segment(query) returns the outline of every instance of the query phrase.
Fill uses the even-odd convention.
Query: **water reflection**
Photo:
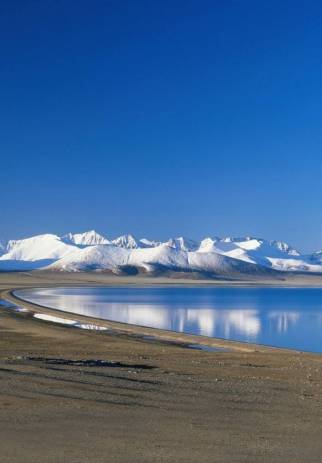
[[[18,295],[36,303],[79,314],[138,325],[216,337],[322,352],[322,289],[239,288],[57,288],[53,289],[27,290],[19,291]]]
[[[296,325],[300,318],[300,314],[297,312],[269,312],[268,314],[268,318],[272,321],[274,328],[272,328],[276,330],[280,333],[285,333],[289,330],[292,325]]]

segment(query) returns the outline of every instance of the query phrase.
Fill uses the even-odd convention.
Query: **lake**
[[[17,296],[32,302],[55,309],[93,317],[155,328],[228,339],[315,352],[322,352],[322,288],[288,288],[176,287],[83,287],[81,288],[48,288],[21,290],[14,292]]]

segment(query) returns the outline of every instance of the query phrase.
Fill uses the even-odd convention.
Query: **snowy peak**
[[[216,248],[215,247],[215,243],[220,239],[216,238],[212,239],[214,238],[207,237],[200,242],[199,248],[199,252],[214,252]]]
[[[123,235],[113,240],[112,239],[112,244],[116,245],[115,246],[124,248],[129,249],[136,249],[140,247],[139,244],[139,242],[133,235],[129,234],[125,234],[127,235]]]
[[[270,246],[277,249],[282,252],[286,253],[293,256],[298,256],[300,255],[299,251],[294,248],[288,244],[282,241],[274,240],[268,241],[264,239],[250,236],[243,237],[245,238],[239,237],[240,238],[232,237],[226,237],[220,240],[221,242],[228,243],[235,243],[241,247],[245,249],[254,249],[259,248],[264,245]]]
[[[183,237],[176,237],[178,238],[169,239],[165,244],[170,247],[178,250],[185,251],[193,251],[197,249],[198,249],[199,245],[197,242],[187,238]]]
[[[69,233],[61,237],[62,241],[63,241],[69,244],[74,244],[78,246],[86,246],[101,245],[108,244],[111,242],[103,236],[98,233],[94,230],[92,230],[87,232],[76,234]]]
[[[139,244],[140,242],[140,247],[145,248],[150,248],[160,246],[162,243],[160,241],[150,240],[143,238],[144,239],[140,239]]]
[[[274,240],[275,241],[270,241],[270,245],[277,248],[278,249],[283,252],[287,253],[288,255],[295,256],[299,256],[300,254],[300,252],[299,251],[288,244],[282,241],[278,241]]]
[[[249,241],[256,239],[250,236],[242,237],[232,237],[228,236],[220,239],[219,238],[217,239],[223,242],[229,243]]]

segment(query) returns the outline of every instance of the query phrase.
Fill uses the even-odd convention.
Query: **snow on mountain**
[[[162,244],[162,242],[153,240],[149,240],[145,238],[139,239],[130,234],[126,234],[119,237],[110,242],[116,246],[121,247],[128,249],[149,248],[156,247]]]
[[[238,273],[255,275],[256,274],[269,274],[274,272],[274,270],[258,263],[253,263],[241,260],[222,254],[215,252],[188,252],[189,266],[188,267],[198,271],[214,273],[220,275],[233,275]]]
[[[269,241],[262,239],[256,238],[249,236],[243,238],[238,238],[228,237],[218,240],[225,243],[234,243],[238,246],[242,247],[245,249],[255,249],[260,247],[264,245],[268,245],[290,255],[294,256],[298,256],[300,255],[299,251],[294,248],[288,244],[282,241],[273,240]]]
[[[61,237],[62,241],[73,244],[82,246],[95,245],[99,245],[108,244],[111,242],[103,236],[99,234],[94,230],[92,230],[87,232],[76,234],[69,233]]]
[[[139,240],[140,245],[139,247],[147,248],[159,246],[161,244],[163,244],[159,241],[151,240],[144,238]]]
[[[149,272],[158,270],[209,272],[214,274],[245,273],[252,274],[275,271],[312,272],[322,273],[322,252],[309,255],[301,255],[296,249],[281,241],[270,241],[253,237],[237,238],[230,237],[222,238],[205,238],[200,243],[183,237],[174,238],[162,243],[145,239],[137,239],[131,235],[123,235],[111,241],[94,231],[77,234],[68,234],[61,237],[51,234],[40,235],[20,240],[10,240],[6,246],[0,248],[0,270],[18,270],[47,269],[72,271],[107,270],[115,272],[128,271],[133,268]]]
[[[219,240],[216,238],[212,239],[214,238],[206,237],[208,238],[203,239],[200,243],[198,251],[201,252],[216,252],[215,243]]]
[[[307,271],[320,273],[322,270],[322,260],[314,259],[308,256],[301,256],[298,251],[286,243],[279,241],[268,241],[251,237],[241,238],[233,238],[230,237],[222,239],[215,239],[207,238],[202,241],[199,248],[199,252],[210,253],[214,252],[239,260],[250,263],[256,264],[281,271]]]
[[[299,251],[288,244],[282,241],[278,241],[274,240],[275,241],[269,241],[270,245],[275,247],[281,251],[285,252],[290,255],[293,256],[300,256],[300,252]]]
[[[1,241],[0,242],[0,257],[3,253],[4,254],[6,248],[5,244]]]
[[[318,251],[314,253],[306,257],[308,258],[311,263],[316,264],[321,264],[322,266],[322,251]]]
[[[219,242],[220,241],[228,243],[239,242],[249,241],[254,239],[254,238],[250,236],[242,237],[233,237],[227,236],[229,237],[220,238],[222,239],[218,238]]]
[[[129,265],[145,268],[148,271],[157,267],[161,267],[171,269],[188,269],[188,258],[186,252],[182,252],[172,247],[169,247],[165,242],[157,247],[141,249],[137,249],[132,251],[128,261]]]
[[[272,268],[280,271],[299,272],[307,272],[322,273],[322,263],[318,263],[310,262],[310,256],[306,257],[307,256],[303,256],[296,258],[297,257],[291,258],[293,257],[285,258],[268,258],[268,260],[271,264]]]
[[[40,235],[29,238],[18,240],[11,240],[8,242],[6,252],[0,258],[2,260],[10,260],[33,261],[45,259],[52,259],[56,260],[61,258],[70,252],[74,250],[74,246],[68,244],[62,241],[60,237],[52,234],[43,234],[45,235]]]
[[[74,248],[73,252],[70,253],[47,267],[47,268],[52,270],[73,271],[105,270],[111,270],[116,269],[121,266],[126,265],[129,257],[129,250],[116,246],[109,244],[111,245],[99,245],[89,246],[82,248]]]
[[[128,249],[135,249],[139,247],[139,240],[137,240],[134,236],[130,234],[125,234],[127,235],[123,235],[111,241],[113,242],[110,242],[116,246]]]
[[[130,248],[113,245],[95,246],[76,250],[72,253],[54,263],[47,268],[51,269],[55,269],[73,271],[98,270],[112,270],[117,271],[125,266],[137,267],[150,271],[157,265],[169,268],[187,268],[188,261],[185,253],[180,254],[175,250],[162,243],[160,246],[148,248]]]
[[[215,249],[218,253],[247,262],[252,263],[256,263],[262,265],[271,266],[269,262],[266,258],[267,254],[271,254],[276,255],[277,251],[275,248],[270,248],[268,244],[262,240],[254,239],[247,239],[243,241],[239,240],[234,240],[226,241],[228,240],[220,241],[215,243]]]
[[[184,251],[193,251],[198,249],[199,245],[197,242],[187,238],[181,237],[176,237],[178,238],[169,239],[165,244],[173,248]]]
[[[89,247],[77,250],[54,263],[47,268],[53,270],[77,271],[100,270],[110,270],[117,273],[124,268],[130,268],[143,269],[148,272],[164,270],[191,272],[191,271],[206,272],[219,275],[224,274],[228,274],[245,273],[249,274],[264,273],[273,271],[260,266],[239,261],[230,257],[214,253],[187,252],[168,245],[166,242],[158,246],[150,248],[137,248],[131,249],[110,245]]]

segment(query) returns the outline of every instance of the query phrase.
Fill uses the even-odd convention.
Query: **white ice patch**
[[[103,326],[92,324],[88,324],[78,323],[75,325],[77,328],[90,330],[94,330],[101,331],[109,329]]]
[[[45,321],[62,324],[76,327],[77,328],[89,330],[103,331],[109,329],[107,328],[99,325],[88,323],[80,323],[79,321],[70,319],[62,318],[54,316],[49,315],[47,314],[37,313],[33,315],[36,318]]]
[[[45,314],[40,313],[36,313],[35,315],[34,313],[34,318],[50,322],[58,323],[66,325],[76,325],[77,321],[75,320],[57,317]]]

